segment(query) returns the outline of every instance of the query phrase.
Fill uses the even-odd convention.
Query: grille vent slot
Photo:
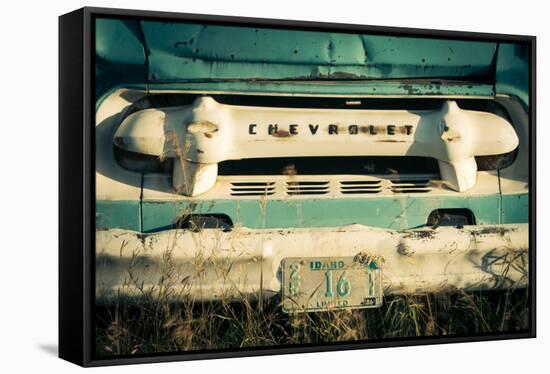
[[[286,189],[288,195],[320,195],[327,194],[330,190],[330,186],[328,181],[292,181],[290,182],[286,182]]]
[[[418,180],[408,179],[409,180],[405,179],[401,180],[392,180],[390,188],[393,193],[427,193],[431,191],[430,183],[429,179]]]
[[[338,194],[345,196],[363,195],[386,194],[390,193],[397,194],[416,194],[429,193],[433,188],[432,182],[429,178],[419,179],[408,178],[388,180],[371,178],[363,180],[342,178],[334,181],[324,180],[289,180],[277,182],[274,180],[234,180],[229,183],[230,187],[229,192],[230,196],[240,197],[255,196],[269,196],[282,193],[286,193],[287,196],[331,195]]]
[[[382,191],[382,185],[380,180],[354,180],[352,181],[340,181],[340,192],[343,194],[371,194],[378,193]]]
[[[275,192],[275,182],[270,181],[268,182],[231,182],[231,186],[230,193],[231,196],[256,196],[273,195]]]

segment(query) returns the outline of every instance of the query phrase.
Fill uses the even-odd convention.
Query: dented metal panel
[[[279,293],[281,286],[279,273],[282,260],[289,257],[302,257],[306,258],[363,256],[377,258],[376,263],[382,268],[384,294],[448,291],[458,288],[472,290],[502,288],[525,285],[528,280],[527,274],[528,224],[513,225],[467,226],[463,228],[444,227],[405,231],[379,229],[358,225],[323,228],[291,229],[257,229],[239,228],[228,232],[212,229],[195,232],[187,230],[169,230],[156,234],[145,235],[117,229],[96,232],[96,292],[104,297],[149,293],[155,293],[162,282],[172,290],[170,297],[176,299],[189,295],[198,300],[225,298],[240,298],[244,295],[261,292],[266,298]],[[131,279],[140,279],[134,284]]]
[[[497,93],[519,96],[524,104],[528,106],[528,48],[522,45],[507,43],[495,43],[371,35],[217,26],[206,26],[193,24],[107,19],[98,18],[96,24],[96,90],[98,98],[117,86],[185,90],[189,91],[277,93],[365,95],[448,95],[481,96],[491,95],[496,82]],[[447,79],[467,81],[462,84],[443,84]],[[391,81],[371,83],[372,79]],[[358,80],[360,85],[346,84]],[[406,82],[391,82],[393,78]],[[326,79],[332,84],[321,84]],[[312,81],[320,83],[315,85],[307,84]]]
[[[486,80],[492,77],[492,64],[497,43],[368,35],[228,26],[205,25],[148,21],[141,21],[142,28],[149,54],[149,78],[151,82],[162,82],[200,80],[300,79],[305,80],[328,79],[366,79],[425,78],[438,77],[442,78],[459,77],[472,80]]]

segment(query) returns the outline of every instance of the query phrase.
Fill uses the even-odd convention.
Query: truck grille
[[[428,178],[423,180],[391,180],[391,191],[395,193],[426,193],[431,191],[430,184],[431,182]]]
[[[297,196],[313,196],[317,195],[338,196],[354,196],[384,194],[421,194],[428,193],[434,190],[433,180],[429,177],[421,178],[410,177],[401,179],[373,176],[360,177],[356,176],[341,176],[329,179],[323,176],[309,176],[305,178],[298,176],[277,176],[272,179],[263,180],[244,176],[223,177],[219,182],[229,188],[229,195],[236,197],[271,196],[278,198]]]
[[[252,196],[273,195],[275,192],[275,181],[270,181],[268,182],[231,182],[230,186],[230,196]]]
[[[328,181],[291,181],[286,183],[286,193],[289,195],[321,195],[326,194],[330,192],[330,187]]]
[[[371,194],[378,193],[382,191],[382,184],[380,180],[355,180],[351,181],[339,181],[341,194]]]

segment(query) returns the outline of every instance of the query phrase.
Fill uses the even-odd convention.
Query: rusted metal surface
[[[394,37],[145,21],[100,19],[97,23],[96,54],[96,87],[98,98],[96,118],[96,148],[97,293],[102,296],[156,294],[163,289],[173,301],[187,294],[199,300],[226,298],[238,299],[253,294],[268,297],[281,293],[281,272],[285,258],[352,258],[366,265],[374,262],[382,267],[384,293],[415,293],[459,288],[469,290],[521,287],[527,285],[528,251],[528,223],[529,192],[527,159],[528,139],[528,51],[522,45]],[[344,97],[352,105],[366,97],[442,97],[451,100],[429,128],[436,130],[439,149],[419,133],[421,114],[416,125],[408,121],[358,121],[343,118],[342,112],[327,121],[308,122],[312,114],[308,109],[290,110],[283,117],[254,108],[255,113],[265,115],[269,120],[248,119],[237,126],[226,118],[239,118],[227,106],[201,99],[185,118],[173,116],[178,109],[142,110],[142,97],[159,92],[208,94],[221,93]],[[236,158],[307,155],[321,155],[362,154],[367,147],[384,154],[410,155],[427,148],[439,160],[440,176],[416,175],[426,182],[399,183],[398,176],[368,175],[368,181],[347,175],[305,177],[290,163],[277,177],[218,177],[218,161]],[[452,112],[452,99],[476,97],[502,103],[514,126],[514,136],[497,137],[505,133],[486,126],[488,116],[479,121],[485,126],[462,126],[470,119],[456,116],[457,126],[446,115]],[[471,142],[489,140],[507,147],[492,150],[505,153],[519,144],[518,155],[498,172],[477,170]],[[152,157],[171,158],[172,173],[149,173],[126,170],[116,161],[113,146]],[[475,214],[478,226],[408,228],[424,225],[430,212],[442,208],[466,208]],[[199,213],[221,212],[236,221],[224,229],[172,229],[188,212]],[[118,133],[130,113],[138,120]],[[238,151],[241,139],[241,153],[227,154],[227,145]],[[305,136],[324,141],[307,143]],[[139,88],[112,91],[117,86]],[[178,126],[165,126],[174,117]],[[472,128],[489,130],[485,133],[471,132]],[[520,99],[504,97],[495,94],[510,94]],[[344,184],[351,181],[361,189]]]
[[[246,79],[342,80],[384,78],[459,77],[463,79],[485,79],[493,74],[492,65],[497,43],[369,35],[243,27],[143,21],[141,25],[149,54],[149,81],[154,82],[168,82],[176,80],[224,80]]]
[[[467,96],[501,94],[516,95],[528,108],[528,61],[530,52],[525,44],[501,43],[498,49],[496,43],[432,39],[282,30],[158,22],[108,19],[98,19],[96,25],[96,87],[98,98],[116,86],[153,87],[183,90],[272,93],[339,94],[463,95]],[[407,80],[427,78],[428,82],[402,83],[396,82],[371,83],[371,79],[396,79]],[[471,82],[448,86],[440,80],[433,81],[433,77],[453,78]],[[360,85],[322,84],[323,80],[335,82],[353,81],[359,79],[366,80]],[[479,83],[496,82],[495,89],[490,85],[480,90]],[[316,80],[320,85],[299,85],[304,81]]]
[[[170,230],[154,234],[142,234],[120,229],[104,230],[96,232],[96,275],[98,295],[107,296],[121,294],[135,295],[141,292],[157,292],[160,286],[171,287],[174,299],[187,294],[197,299],[238,298],[261,291],[267,298],[281,292],[281,262],[288,257],[314,258],[331,257],[356,257],[366,262],[375,260],[382,269],[384,294],[402,293],[434,292],[458,288],[471,290],[526,286],[528,279],[528,224],[515,225],[467,226],[461,228],[447,227],[402,231],[380,229],[359,225],[329,228],[283,229],[278,230],[237,228],[230,231],[218,229],[190,230]]]
[[[403,84],[398,81],[388,80],[341,81],[316,81],[316,85],[306,81],[272,80],[265,81],[259,80],[243,81],[239,80],[194,82],[182,81],[168,83],[164,82],[159,83],[149,82],[148,85],[150,92],[158,93],[167,92],[184,92],[202,94],[206,93],[213,94],[226,94],[233,93],[241,95],[260,95],[275,96],[296,95],[314,97],[328,97],[357,98],[377,97],[394,98],[412,96],[428,98],[443,98],[451,96],[455,98],[493,98],[495,94],[493,85],[485,83],[477,83],[473,84],[461,81],[443,80],[438,80],[439,84],[433,84],[431,80],[420,79],[408,84]]]
[[[352,34],[222,26],[128,20],[98,19],[96,25],[96,89],[98,98],[118,86],[209,92],[221,91],[232,92],[281,93],[363,95],[440,95],[485,96],[494,94],[493,86],[486,83],[495,81],[495,70],[498,90],[502,93],[519,94],[526,104],[526,55],[515,44],[505,44],[497,51],[496,43]],[[434,76],[463,81],[448,84]],[[362,84],[345,84],[362,79]],[[313,86],[309,81],[319,82]],[[373,79],[386,82],[372,82]]]

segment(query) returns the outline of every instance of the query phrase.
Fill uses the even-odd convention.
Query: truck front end
[[[106,304],[121,296],[157,295],[170,302],[280,298],[282,310],[288,313],[379,307],[388,295],[522,288],[529,285],[529,112],[527,51],[519,44],[320,32],[107,19],[97,21],[96,200],[96,298]]]

